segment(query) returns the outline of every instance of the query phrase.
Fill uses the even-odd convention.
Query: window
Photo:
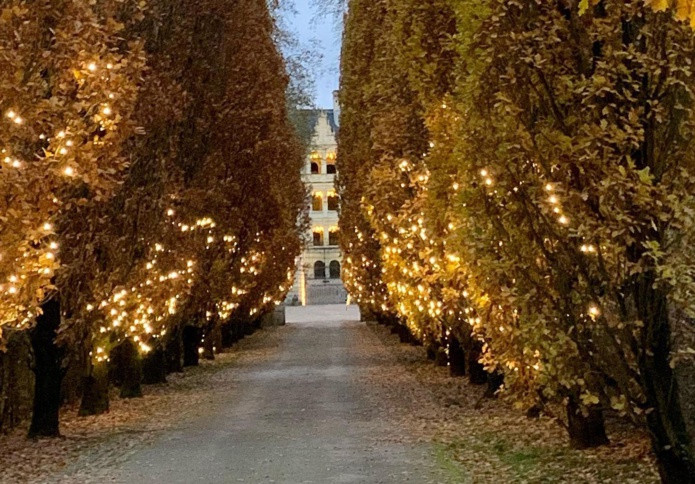
[[[313,233],[313,245],[316,246],[322,246],[324,245],[323,241],[324,239],[323,234],[323,230],[319,229],[315,229]]]
[[[321,192],[315,192],[312,197],[312,210],[315,211],[323,211],[323,196]]]
[[[311,174],[320,174],[321,172],[321,156],[318,152],[314,151],[310,154],[310,156],[309,157],[311,161]]]
[[[332,228],[329,233],[329,245],[332,246],[337,246],[338,244],[338,229],[336,228]]]
[[[341,266],[339,261],[334,260],[330,262],[329,266],[329,270],[330,278],[333,279],[339,279],[341,274]]]
[[[314,265],[314,278],[317,279],[325,279],[325,263],[322,261],[316,261]]]
[[[339,206],[338,202],[338,198],[336,194],[334,193],[329,193],[327,203],[328,201],[328,210],[331,211],[337,211]]]
[[[330,152],[326,154],[326,162],[327,164],[326,169],[326,173],[329,174],[336,174],[336,153],[334,152]]]

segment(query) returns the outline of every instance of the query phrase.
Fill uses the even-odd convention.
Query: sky
[[[333,19],[329,17],[318,18],[316,9],[312,4],[312,0],[294,0],[296,13],[285,13],[285,19],[289,28],[296,33],[298,38],[303,44],[312,45],[322,56],[321,64],[314,69],[316,81],[316,104],[318,108],[333,108],[333,91],[339,87],[339,63],[341,34]]]

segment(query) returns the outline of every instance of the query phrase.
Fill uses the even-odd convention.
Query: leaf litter
[[[427,359],[424,348],[403,344],[383,326],[368,322],[359,333],[360,342],[355,346],[363,352],[362,358],[369,363],[366,371],[354,373],[362,384],[374,415],[390,420],[390,432],[378,438],[396,441],[428,442],[434,444],[440,459],[454,465],[463,482],[478,483],[579,483],[654,484],[660,482],[651,453],[649,439],[645,432],[621,420],[608,420],[610,445],[583,451],[571,449],[564,429],[551,417],[530,418],[501,399],[483,399],[485,387],[470,385],[465,378],[450,376],[448,368],[436,366]]]

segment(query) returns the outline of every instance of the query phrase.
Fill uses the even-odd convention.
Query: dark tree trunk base
[[[443,367],[447,367],[449,363],[449,358],[445,349],[443,348],[439,348],[436,355],[435,362],[436,366]]]
[[[653,411],[646,416],[654,453],[657,459],[657,467],[663,484],[695,484],[695,461],[693,457],[692,442],[687,432],[686,425],[680,402],[678,383],[668,362],[668,358],[657,358],[656,356],[641,364],[646,377],[649,401],[661,403],[657,405],[652,405]],[[657,359],[662,360],[658,364]]]
[[[238,342],[240,338],[239,337],[236,324],[232,322],[226,322],[221,328],[221,344],[223,348],[229,348]]]
[[[48,300],[42,307],[43,313],[37,317],[35,326],[31,332],[31,341],[34,357],[35,388],[32,419],[29,431],[29,437],[60,437],[59,426],[59,412],[61,401],[61,385],[64,373],[62,367],[64,352],[55,342],[56,335],[61,321],[60,304],[57,300]]]
[[[539,419],[542,413],[542,409],[539,405],[535,405],[531,407],[526,411],[526,417],[529,419]]]
[[[579,406],[571,397],[567,405],[568,429],[571,447],[577,449],[587,449],[601,446],[609,443],[606,433],[604,420],[602,410],[595,406],[589,407],[588,411],[588,415],[584,416]]]
[[[112,360],[117,366],[114,373],[118,375],[121,390],[120,395],[121,398],[137,398],[142,396],[142,390],[141,386],[142,378],[142,362],[136,344],[128,338],[111,351],[116,353],[118,356],[116,360]]]
[[[165,353],[166,357],[166,365],[167,373],[181,373],[184,371],[183,366],[183,351],[180,326],[177,326],[170,335],[166,343]]]
[[[646,417],[654,453],[657,459],[657,467],[663,484],[695,484],[695,454],[691,437],[688,433],[681,402],[679,383],[671,366],[670,357],[672,353],[671,343],[672,337],[667,296],[661,291],[654,289],[656,276],[653,272],[639,275],[639,281],[636,285],[634,298],[638,306],[638,311],[645,325],[643,330],[641,343],[644,350],[639,361],[639,367],[644,383],[644,389],[648,404],[652,410]]]
[[[243,335],[239,324],[235,322],[231,322],[226,324],[224,329],[222,333],[223,339],[223,347],[228,348],[232,346],[242,339]]]
[[[437,353],[439,349],[439,345],[436,343],[432,342],[427,345],[427,347],[426,351],[428,360],[435,361],[437,357]]]
[[[472,344],[472,348],[468,353],[468,360],[469,382],[474,385],[483,385],[489,382],[488,373],[479,361],[481,354],[481,349],[479,341]]]
[[[420,344],[419,340],[414,336],[408,327],[402,324],[397,324],[391,327],[391,332],[398,335],[400,342],[405,344],[418,345]]]
[[[464,376],[466,373],[466,354],[457,338],[452,336],[449,340],[449,368],[451,376]]]
[[[691,461],[685,449],[666,449],[662,448],[654,451],[657,458],[657,467],[663,484],[695,484],[695,463]]]
[[[497,391],[500,389],[504,382],[504,375],[499,372],[495,371],[491,373],[487,373],[487,388],[484,394],[484,398],[497,398]]]
[[[98,415],[109,411],[109,392],[108,365],[105,363],[98,363],[92,367],[90,375],[84,378],[84,391],[79,412],[79,416],[85,416]]]
[[[261,327],[261,323],[260,319],[257,319],[246,323],[245,328],[245,336],[249,336],[255,333]]]
[[[197,366],[199,363],[199,348],[201,340],[201,329],[195,326],[186,326],[183,330],[182,334],[183,350],[183,367]]]
[[[203,342],[203,357],[207,360],[215,360],[215,351],[219,350],[221,342],[221,334],[219,325],[213,322],[209,326],[204,337]]]
[[[167,382],[167,356],[162,347],[158,345],[142,359],[143,384],[159,384]]]

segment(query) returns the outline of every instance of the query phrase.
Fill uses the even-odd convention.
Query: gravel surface
[[[408,438],[390,427],[390,423],[373,404],[364,380],[387,353],[385,347],[379,343],[363,346],[366,325],[355,321],[341,321],[335,317],[316,322],[307,321],[330,309],[324,307],[293,316],[290,320],[297,321],[275,331],[279,338],[278,349],[262,358],[240,358],[236,363],[215,373],[212,377],[217,390],[199,404],[200,415],[181,421],[109,462],[95,463],[89,454],[46,482],[67,483],[159,483],[176,484],[245,482],[250,483],[440,483],[459,482],[448,466],[441,465],[432,444]],[[346,309],[333,307],[333,314]],[[345,312],[354,318],[354,310]]]

